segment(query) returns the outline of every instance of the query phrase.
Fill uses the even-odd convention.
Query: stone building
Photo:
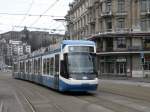
[[[2,54],[4,58],[4,54],[5,56],[5,64],[9,65],[10,67],[12,65],[13,61],[14,60],[18,58],[18,56],[25,55],[26,54],[30,54],[31,52],[31,46],[26,43],[22,43],[22,41],[19,41],[9,40],[9,43],[6,43],[6,47],[7,45],[6,50],[6,54],[4,53]]]
[[[134,77],[146,77],[150,76],[150,0],[74,0],[74,2],[70,4],[70,9],[66,16],[68,32],[70,39],[89,39],[95,41],[97,46],[97,53],[98,57],[97,66],[99,75],[115,76]]]

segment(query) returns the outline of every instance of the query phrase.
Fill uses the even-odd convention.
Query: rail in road
[[[60,93],[45,87],[29,82],[20,80],[12,79],[11,76],[7,75],[3,75],[2,78],[0,75],[0,86],[7,86],[6,88],[2,89],[0,89],[0,97],[2,100],[0,99],[0,112],[13,112],[10,110],[14,110],[14,112],[150,112],[150,101],[146,100],[136,97],[129,96],[125,94],[118,93],[118,92],[121,89],[113,90],[113,93],[110,89],[106,91],[106,89],[109,89],[107,84],[105,89],[103,84],[99,86],[99,90],[97,92],[81,93]],[[5,97],[1,96],[5,94],[6,91],[7,92],[7,96],[12,100],[8,100],[5,95]],[[113,86],[113,89],[117,89],[114,87],[120,88],[120,86]],[[10,104],[12,105],[14,106],[10,106]],[[18,108],[16,106],[17,104]]]
[[[57,111],[60,112],[67,112],[71,111],[73,112],[72,108],[75,106],[76,106],[76,108],[75,112],[81,111],[81,110],[85,111],[89,111],[112,112],[150,112],[150,107],[149,109],[150,103],[146,101],[133,98],[125,96],[103,91],[99,91],[95,93],[79,94],[75,94],[71,93],[67,94],[60,93],[44,87],[23,81],[17,80],[17,82],[22,83],[23,88],[22,89],[25,89],[25,87],[29,87],[30,90],[31,88],[35,91],[36,91],[37,96],[42,97],[44,102],[44,99],[46,99],[48,100],[44,105],[49,105],[49,106],[53,104],[53,107],[57,107]],[[38,102],[39,100],[37,99],[36,98],[37,102],[35,101],[31,98],[30,99],[31,101],[37,110],[38,110],[42,109],[38,107],[41,107],[36,105],[39,104],[43,105],[43,104],[43,103]],[[28,93],[26,94],[30,94],[32,93]],[[21,91],[24,91],[25,94],[25,91],[23,90]],[[76,104],[79,103],[80,105]],[[67,106],[70,105],[70,107]],[[46,97],[48,98],[44,98],[45,97]],[[47,103],[50,102],[52,103]],[[41,90],[42,88],[42,92]],[[66,100],[67,99],[69,100]]]

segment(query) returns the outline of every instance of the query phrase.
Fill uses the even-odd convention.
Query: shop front
[[[102,76],[111,76],[126,77],[127,75],[127,57],[123,56],[100,56],[99,59],[99,66],[98,71],[99,69],[99,75]]]

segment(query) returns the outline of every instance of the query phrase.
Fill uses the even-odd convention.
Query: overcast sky
[[[24,28],[20,28],[23,26],[31,27],[52,29],[65,29],[64,26],[64,22],[57,21],[53,20],[58,18],[58,19],[62,18],[66,15],[68,10],[69,10],[69,6],[68,5],[74,0],[0,0],[0,33],[1,33],[13,30],[15,31],[15,30],[19,31],[23,29]],[[49,16],[43,16],[42,15],[51,15]],[[34,30],[38,30],[36,29],[31,29]],[[34,16],[32,15],[36,15],[38,16]],[[39,17],[38,15],[41,15]],[[59,33],[61,32],[56,32]]]

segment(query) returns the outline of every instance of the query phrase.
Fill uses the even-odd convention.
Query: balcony
[[[128,46],[128,51],[139,51],[143,50],[142,46]]]
[[[112,33],[112,29],[105,29],[105,33]]]
[[[148,9],[144,11],[141,11],[141,15],[150,15],[150,9]]]
[[[100,0],[100,4],[101,3],[105,2],[105,0]]]
[[[131,31],[127,28],[116,28],[115,32],[116,30],[116,33],[123,33]]]
[[[116,14],[116,16],[126,16],[127,15],[127,11],[117,11]]]
[[[113,47],[114,46],[111,47],[107,46],[104,52],[114,52]]]
[[[109,17],[113,15],[111,10],[109,11],[105,11],[101,13],[101,17]]]
[[[99,52],[97,53],[102,52],[103,52],[102,48],[96,48],[96,52]]]
[[[95,23],[96,19],[95,17],[90,17],[88,23]]]

